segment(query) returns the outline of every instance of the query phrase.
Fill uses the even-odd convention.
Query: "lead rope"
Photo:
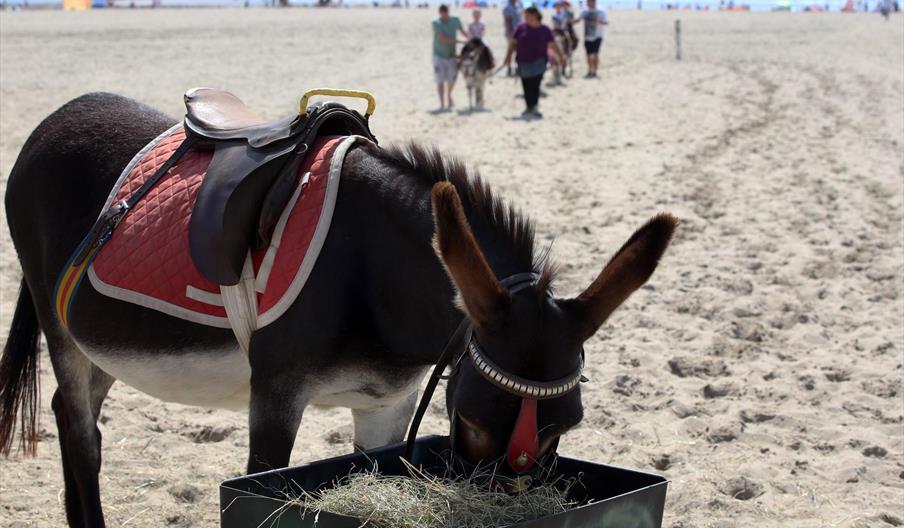
[[[408,433],[404,455],[404,459],[410,462],[418,430],[422,420],[444,371],[454,356],[459,356],[463,355],[470,340],[473,331],[468,318],[464,317],[448,340],[433,370],[414,416]],[[460,342],[461,346],[453,346]]]

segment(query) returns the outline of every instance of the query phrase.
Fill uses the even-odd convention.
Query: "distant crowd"
[[[562,75],[569,76],[571,54],[578,46],[579,39],[575,30],[576,25],[583,24],[583,43],[587,64],[586,79],[598,78],[599,58],[609,20],[606,11],[597,5],[596,0],[586,0],[586,6],[576,15],[567,0],[557,0],[554,4],[555,12],[552,17],[552,28],[544,24],[542,11],[534,4],[526,8],[517,0],[509,0],[502,10],[504,34],[508,45],[503,63],[496,70],[488,49],[484,40],[487,31],[480,9],[473,10],[471,21],[466,28],[458,17],[451,16],[447,5],[439,5],[439,15],[433,22],[433,71],[440,105],[438,111],[449,111],[454,107],[453,91],[460,69],[464,71],[470,94],[472,89],[477,91],[476,107],[481,110],[483,105],[483,82],[505,67],[507,75],[520,77],[525,101],[525,109],[521,116],[527,119],[542,118],[538,106],[543,78],[549,68],[554,67],[557,81]],[[461,55],[456,54],[456,44],[465,44]],[[471,66],[473,56],[475,65]]]
[[[67,9],[136,8],[164,8],[202,6],[243,6],[247,8],[262,7],[351,7],[432,8],[435,4],[420,0],[0,0],[0,10],[45,9]],[[813,0],[809,3],[803,3],[799,0],[775,0],[769,5],[760,0],[699,0],[695,1],[679,0],[672,1],[654,0],[609,0],[610,9],[635,10],[758,11],[797,11],[816,12],[829,11],[891,13],[899,13],[901,9],[900,0],[847,0],[840,6],[836,1],[831,4],[822,0]],[[459,0],[454,2],[454,7],[499,8],[501,4],[496,0]],[[541,10],[553,8],[557,0],[534,0],[531,4]]]

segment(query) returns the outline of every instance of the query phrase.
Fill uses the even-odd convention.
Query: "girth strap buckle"
[[[124,199],[104,212],[94,225],[86,238],[90,242],[84,245],[73,261],[73,265],[80,265],[94,249],[104,244],[111,238],[114,231],[131,207]]]

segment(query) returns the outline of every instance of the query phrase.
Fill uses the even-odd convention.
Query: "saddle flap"
[[[222,285],[233,285],[239,282],[245,256],[248,250],[256,246],[256,230],[262,204],[287,160],[281,158],[292,151],[294,144],[286,144],[276,148],[265,150],[248,148],[244,142],[236,141],[228,143],[218,144],[213,158],[198,192],[189,223],[189,243],[192,259],[199,272],[214,283]]]
[[[302,156],[298,155],[281,169],[266,194],[261,205],[258,219],[255,245],[255,249],[266,246],[270,241],[274,229],[278,221],[291,197],[299,168],[302,161]]]

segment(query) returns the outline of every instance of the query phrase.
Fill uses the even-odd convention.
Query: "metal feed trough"
[[[354,471],[371,470],[375,462],[383,475],[409,475],[400,460],[405,448],[404,443],[371,450],[367,455],[353,454],[319,461],[292,468],[281,469],[227,480],[220,485],[221,528],[240,528],[276,526],[283,528],[357,528],[364,522],[360,519],[324,512],[316,516],[314,512],[303,511],[297,503],[289,506],[282,496],[288,483],[310,492],[329,486],[338,479]],[[661,528],[668,481],[662,476],[559,456],[554,476],[580,477],[580,484],[573,487],[574,499],[587,503],[582,506],[544,518],[508,526],[522,528],[559,527],[570,528]],[[416,442],[412,462],[428,470],[432,467],[445,467],[440,454],[449,450],[448,436],[426,436]]]

